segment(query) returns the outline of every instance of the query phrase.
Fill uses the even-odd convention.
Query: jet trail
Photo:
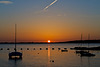
[[[59,0],[54,0],[56,1],[53,1],[50,5],[46,6],[43,10],[45,10],[49,8],[51,6]]]

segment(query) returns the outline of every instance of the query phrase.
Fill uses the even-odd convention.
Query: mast
[[[89,46],[90,34],[88,34],[88,50],[89,48]],[[89,52],[89,50],[87,51]]]
[[[16,51],[16,37],[17,25],[15,23],[15,53]]]
[[[88,34],[88,43],[90,39],[90,34]],[[89,42],[88,44],[88,49],[89,47]]]
[[[81,47],[82,45],[82,33],[81,35]]]

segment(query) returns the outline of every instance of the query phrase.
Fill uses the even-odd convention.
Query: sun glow
[[[50,43],[50,40],[48,40],[48,43]]]

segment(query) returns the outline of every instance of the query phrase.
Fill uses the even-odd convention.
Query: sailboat
[[[17,52],[16,45],[16,29],[17,31],[16,27],[17,25],[15,23],[15,49],[14,50],[16,51],[9,53],[9,59],[22,59],[22,53],[21,52]]]
[[[76,53],[87,53],[87,51],[81,50],[85,48],[86,47],[82,47],[82,37],[83,37],[81,33],[81,46],[79,47],[75,47],[76,49]],[[80,49],[80,51],[77,51],[77,49]]]
[[[87,51],[89,52],[84,52],[80,53],[82,58],[82,56],[83,56],[92,57],[90,56],[95,56],[95,54],[90,53],[89,50]],[[90,34],[88,34],[88,40],[90,40]],[[88,49],[89,49],[89,42],[88,44]]]

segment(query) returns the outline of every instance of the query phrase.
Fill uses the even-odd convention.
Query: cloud
[[[0,1],[0,3],[5,4],[12,4],[14,2],[8,1]]]
[[[58,1],[59,0],[54,0],[51,4],[45,7],[44,10],[48,9],[48,8]]]

